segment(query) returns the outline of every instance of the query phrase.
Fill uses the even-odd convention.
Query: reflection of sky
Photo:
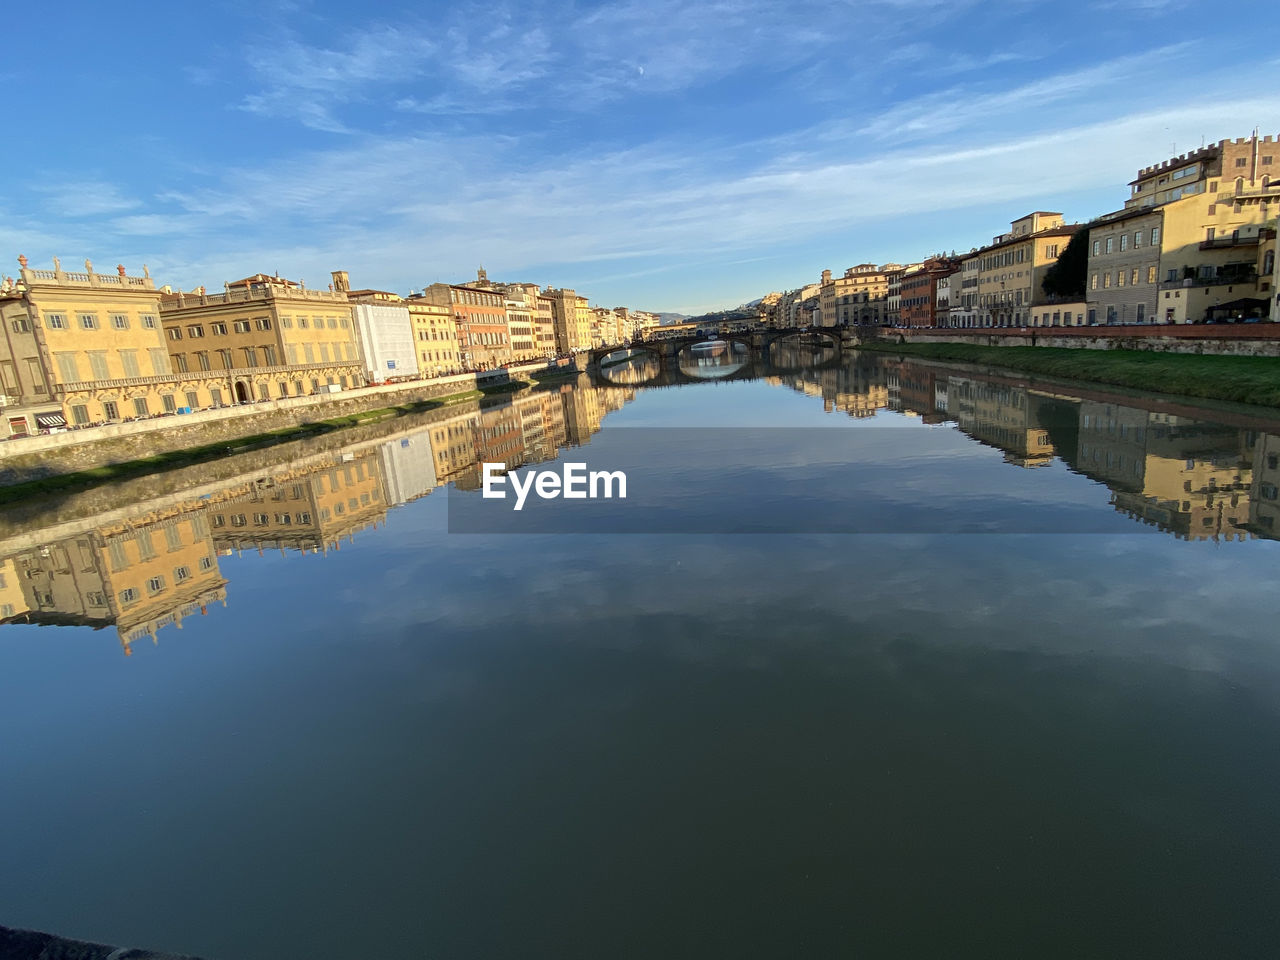
[[[858,448],[892,454],[925,437],[959,489],[992,478],[1016,498],[1033,486],[1114,519],[1117,533],[1082,536],[494,536],[445,534],[449,497],[434,494],[406,505],[327,556],[236,555],[219,558],[230,602],[123,659],[110,631],[5,626],[0,633],[0,821],[0,898],[8,924],[225,957],[419,957],[429,942],[444,956],[584,955],[631,924],[687,942],[712,926],[734,956],[803,932],[819,947],[843,944],[837,931],[854,916],[862,943],[906,943],[918,955],[943,955],[974,916],[1026,917],[1033,954],[1105,955],[1141,914],[1168,957],[1213,929],[1219,955],[1264,955],[1274,929],[1277,778],[1280,592],[1258,588],[1280,544],[1188,542],[1148,535],[1109,510],[1106,489],[1059,467],[1026,472],[955,432],[880,414],[901,427]],[[867,431],[793,391],[736,383],[641,392],[581,454],[609,449],[617,425],[757,426],[778,423]],[[922,462],[887,491],[903,503],[938,494]],[[664,955],[649,933],[610,954]],[[805,496],[830,503],[840,496],[820,470]],[[816,459],[765,466],[780,482]]]

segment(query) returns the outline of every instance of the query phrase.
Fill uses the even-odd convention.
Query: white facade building
[[[417,376],[418,368],[412,325],[407,307],[398,305],[355,303],[353,309],[358,339],[370,382],[380,382],[392,378]]]

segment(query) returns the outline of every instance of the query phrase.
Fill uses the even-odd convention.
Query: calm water
[[[1280,423],[1136,397],[1124,398],[859,356],[807,370],[827,357],[796,351],[769,370],[729,357],[691,358],[667,375],[646,359],[609,369],[618,386],[577,385],[388,424],[206,470],[174,493],[159,478],[0,515],[0,923],[214,958],[807,956],[1274,957],[1280,931],[1280,592],[1276,588]],[[478,460],[531,464],[558,457],[635,468],[634,497],[573,510],[478,515]],[[450,533],[506,517],[519,533]]]

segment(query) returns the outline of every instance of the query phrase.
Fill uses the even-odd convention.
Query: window
[[[165,579],[160,575],[149,578],[146,585],[149,593],[154,594],[163,590],[165,586]]]
[[[186,406],[193,410],[198,408],[199,402],[198,393],[195,391],[187,391],[185,394]]]
[[[143,397],[133,399],[134,411],[135,416],[140,417],[144,417],[149,416],[150,412],[147,398]]]
[[[1094,239],[1092,247],[1092,254],[1095,256],[1099,255],[1100,249],[1100,241]]]
[[[1124,287],[1126,278],[1125,271],[1122,269],[1116,271],[1116,283],[1117,287]]]
[[[308,329],[308,319],[305,317],[299,317],[297,322],[299,329]]]
[[[173,576],[175,583],[181,583],[191,578],[191,572],[188,566],[181,566],[174,569]]]
[[[222,393],[220,388],[211,388],[210,392],[212,405],[217,406],[222,406],[223,402]]]
[[[270,318],[260,318],[255,321],[255,327],[260,331],[272,330],[272,326]]]
[[[276,366],[277,360],[274,345],[267,345],[262,348],[264,360],[264,365],[271,366]]]
[[[242,348],[245,358],[245,366],[250,368],[257,367],[257,352],[255,347]]]
[[[110,318],[112,327],[117,330],[125,330],[129,329],[129,325],[128,316],[121,314],[113,314]]]
[[[1120,252],[1126,252],[1128,245],[1128,234],[1120,234]]]
[[[1139,269],[1135,267],[1131,269],[1130,285],[1136,286],[1139,282]]]
[[[71,407],[72,418],[72,422],[77,425],[82,425],[89,422],[88,410],[86,405],[82,404],[76,404]]]
[[[1133,235],[1133,245],[1135,249],[1139,248],[1141,245],[1142,231],[1135,231]]]
[[[1273,155],[1263,155],[1261,158],[1261,165],[1271,165],[1273,162]]]
[[[1157,274],[1157,267],[1153,265],[1149,265],[1147,272],[1147,284],[1153,284],[1156,282]]]
[[[213,561],[211,557],[206,556],[201,558],[199,562],[200,571],[207,571],[212,569],[213,565]],[[221,517],[217,518],[221,520]]]
[[[327,325],[329,329],[337,329],[337,323],[336,318],[330,316],[327,320]]]
[[[1104,289],[1111,287],[1112,279],[1112,275],[1110,270],[1103,275],[1103,285]]]
[[[1160,227],[1153,227],[1151,230],[1151,245],[1154,246],[1158,245],[1160,238]]]
[[[103,380],[110,379],[107,357],[105,351],[89,351],[88,355],[91,371],[92,378],[96,380]]]
[[[133,588],[128,588],[119,592],[118,596],[119,602],[123,605],[127,605],[138,601],[138,592]]]
[[[245,333],[250,332],[251,328],[249,321],[245,320],[239,320],[234,322],[234,330],[238,333]]]
[[[45,318],[48,327],[52,329],[66,329],[66,319],[64,315],[58,314],[48,314]]]
[[[1216,228],[1212,227],[1208,227],[1206,233],[1206,242],[1212,242],[1215,238],[1216,232]]]
[[[80,378],[75,352],[61,352],[54,355],[58,370],[59,379],[64,383],[78,382]]]
[[[106,401],[103,403],[104,413],[104,417],[108,420],[115,420],[119,419],[119,414],[118,405],[113,401]]]
[[[14,332],[22,333],[23,332],[29,332],[29,328],[26,316],[14,318],[11,325]]]
[[[174,395],[170,394],[164,394],[161,398],[164,412],[171,413],[176,412],[176,403]]]
[[[184,354],[177,354],[172,357],[172,361],[177,372],[182,373],[188,372],[188,365],[187,356]]]
[[[98,322],[95,314],[81,314],[78,319],[82,329],[87,330],[94,330],[98,329]]]
[[[225,323],[220,322],[216,322],[210,324],[211,333],[216,336],[220,336],[227,335],[228,329]]]
[[[197,368],[202,371],[207,371],[211,369],[209,355],[209,351],[198,351],[194,354],[197,360]]]
[[[1113,251],[1114,237],[1107,237],[1105,240],[1105,252],[1110,255]]]
[[[1244,168],[1247,164],[1247,159],[1244,157],[1239,157],[1235,159],[1235,166],[1239,168]]]
[[[222,369],[229,370],[233,368],[232,351],[229,349],[220,349],[218,352],[222,365]]]
[[[292,322],[292,318],[285,316],[281,318],[281,324],[284,329],[292,329],[293,324]]]
[[[259,399],[265,401],[270,399],[269,389],[268,385],[264,383],[257,384],[257,391]]]
[[[140,376],[140,372],[136,350],[120,350],[120,356],[126,377],[135,377]]]
[[[155,316],[151,315],[142,315],[140,319],[142,327],[146,329],[155,329],[157,325],[157,320]]]
[[[203,338],[205,335],[203,325],[188,325],[187,330],[188,336],[194,339],[197,338]]]
[[[1136,318],[1139,323],[1145,322],[1145,304],[1141,303],[1137,305],[1137,313]]]
[[[182,329],[175,327],[167,328],[166,333],[168,337],[171,341],[179,341],[183,338]]]
[[[148,348],[148,352],[151,363],[153,375],[162,376],[171,374],[170,357],[168,351],[163,348]]]

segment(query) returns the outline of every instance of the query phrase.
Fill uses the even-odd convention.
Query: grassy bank
[[[866,343],[857,349],[903,356],[991,365],[1029,373],[1192,397],[1280,408],[1280,358],[1179,354],[1134,350],[1099,350],[1020,346],[996,347],[962,343]]]
[[[327,433],[358,425],[429,411],[490,396],[517,391],[536,384],[523,380],[514,380],[504,383],[484,386],[479,389],[382,408],[363,411],[228,440],[170,451],[148,457],[37,479],[0,488],[0,505],[54,492],[79,491],[106,483],[186,466],[256,449]],[[559,374],[552,376],[534,375],[537,383],[564,379]]]

